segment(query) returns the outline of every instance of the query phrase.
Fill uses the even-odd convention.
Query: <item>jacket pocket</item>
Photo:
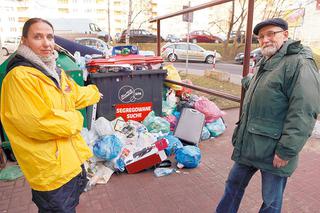
[[[259,119],[254,119],[249,122],[247,127],[248,133],[244,140],[244,144],[242,148],[242,153],[247,159],[256,161],[265,162],[271,163],[273,160],[276,146],[281,136],[282,132],[282,122],[278,122],[269,120]]]
[[[243,116],[244,113],[242,113],[240,117],[239,121],[238,121],[234,124],[236,125],[234,129],[231,141],[233,146],[235,146],[238,136],[239,129],[241,120],[242,120]]]
[[[250,121],[248,125],[248,132],[252,133],[253,134],[259,135],[275,139],[279,139],[281,137],[282,129],[282,122],[277,122],[268,120],[256,119],[254,121]]]

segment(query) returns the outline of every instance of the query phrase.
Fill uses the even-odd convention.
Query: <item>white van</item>
[[[48,19],[49,22],[53,25],[55,34],[56,35],[69,39],[74,40],[75,38],[84,37],[93,37],[101,39],[107,42],[108,40],[108,33],[104,31],[102,31],[100,27],[89,19],[79,19],[81,18],[74,19],[59,18],[55,19]]]

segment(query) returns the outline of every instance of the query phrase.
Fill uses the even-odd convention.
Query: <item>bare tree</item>
[[[136,20],[139,15],[148,10],[144,9],[139,10],[134,16],[134,9],[132,4],[132,0],[129,0],[129,5],[128,20],[126,34],[126,44],[129,44],[130,42],[130,30],[132,26]],[[139,24],[138,30],[141,26],[149,20],[147,19],[143,21]],[[140,3],[140,9],[142,4],[144,5],[145,4],[144,0],[141,0]],[[147,8],[146,6],[142,6],[142,8]]]
[[[276,17],[280,17],[282,13],[281,8],[283,8],[283,6],[285,2],[285,0],[268,0],[266,1],[265,2],[265,10],[263,10],[263,13],[262,20],[268,19]]]
[[[243,27],[244,22],[246,18],[247,14],[246,4],[247,0],[238,0],[238,4],[240,5],[240,13],[237,17],[235,14],[235,1],[233,0],[232,3],[231,8],[229,11],[229,17],[227,33],[227,37],[225,41],[224,40],[223,48],[224,50],[223,55],[228,58],[233,57],[236,53],[237,50],[239,46],[239,42],[242,43],[243,41],[242,37],[243,35],[241,31]],[[229,46],[229,42],[231,39],[231,34],[233,31],[233,46],[231,47]],[[234,34],[234,29],[237,24],[237,29]],[[237,39],[240,38],[240,40]]]
[[[240,47],[244,46],[245,37],[244,30],[243,30],[247,16],[248,11],[247,10],[247,0],[233,0],[229,10],[228,25],[226,30],[222,30],[226,28],[220,26],[223,21],[211,21],[210,24],[218,27],[221,31],[226,33],[226,39],[223,44],[223,51],[222,55],[226,58],[230,58],[234,57]],[[282,11],[281,10],[285,4],[285,0],[262,0],[256,2],[255,7],[256,8],[258,7],[267,8],[263,10],[262,19],[277,17],[281,16]],[[232,45],[229,44],[232,43]]]

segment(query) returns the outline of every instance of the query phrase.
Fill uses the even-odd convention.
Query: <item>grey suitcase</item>
[[[201,137],[202,130],[205,123],[205,115],[197,110],[190,108],[183,108],[181,115],[177,124],[174,132],[174,136],[178,137],[182,142],[193,145],[198,145],[200,141]]]

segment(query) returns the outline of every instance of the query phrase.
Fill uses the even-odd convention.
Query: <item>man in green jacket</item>
[[[320,77],[310,48],[302,46],[299,41],[295,41],[288,38],[288,23],[279,17],[263,21],[255,26],[253,31],[258,37],[263,57],[257,65],[259,67],[253,77],[245,77],[242,83],[246,90],[241,116],[232,136],[232,143],[234,147],[232,158],[235,162],[227,178],[224,194],[216,209],[216,213],[228,213],[237,212],[246,187],[254,174],[260,169],[262,181],[262,194],[263,202],[259,212],[272,213],[281,212],[283,194],[288,177],[292,175],[297,166],[299,153],[311,134],[320,110]]]

